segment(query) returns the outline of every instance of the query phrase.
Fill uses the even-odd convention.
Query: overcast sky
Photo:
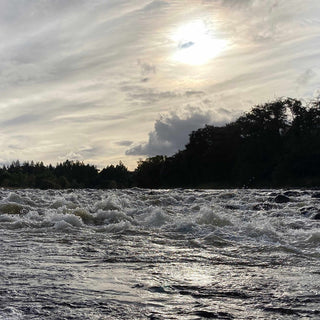
[[[79,160],[96,165],[100,168],[123,161],[130,169],[134,168],[138,159],[159,154],[171,155],[186,144],[190,132],[207,124],[221,125],[232,120],[255,105],[285,96],[309,99],[320,93],[320,0],[310,0],[118,0],[0,0],[0,164],[17,159],[40,161],[55,164],[66,159]]]

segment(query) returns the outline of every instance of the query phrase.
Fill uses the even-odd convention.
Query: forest
[[[305,102],[297,99],[283,98],[260,105],[254,106],[251,110],[232,122],[220,127],[208,125],[190,133],[189,140],[184,150],[180,150],[172,156],[157,155],[138,162],[137,168],[133,171],[129,171],[120,161],[118,165],[111,165],[99,171],[95,166],[76,161],[65,161],[54,166],[41,163],[13,161],[10,165],[0,168],[0,186],[7,188],[38,188],[43,189],[88,188],[128,188],[132,187],[151,188],[290,188],[294,187],[305,188],[315,188],[320,187],[320,98]]]

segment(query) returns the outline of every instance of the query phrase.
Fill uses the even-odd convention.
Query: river
[[[0,198],[0,319],[92,319],[184,319],[320,319],[320,193],[312,190],[148,190],[142,189],[112,190],[9,190],[1,189]],[[279,193],[285,196],[279,199]]]

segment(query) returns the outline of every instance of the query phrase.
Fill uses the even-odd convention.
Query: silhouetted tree
[[[158,188],[163,186],[163,179],[164,165],[166,161],[166,156],[159,155],[154,157],[148,158],[144,161],[139,161],[137,168],[135,171],[135,179],[137,186],[147,188]]]
[[[98,182],[99,187],[104,188],[126,188],[130,187],[132,183],[131,178],[131,174],[121,161],[116,166],[112,165],[108,166],[102,170],[99,174],[99,184]]]

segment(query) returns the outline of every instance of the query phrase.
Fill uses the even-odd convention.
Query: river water
[[[311,190],[204,190],[155,190],[131,189],[127,190],[46,190],[0,190],[0,319],[219,319],[320,319],[320,194]],[[284,203],[275,197],[281,193],[287,196]]]

